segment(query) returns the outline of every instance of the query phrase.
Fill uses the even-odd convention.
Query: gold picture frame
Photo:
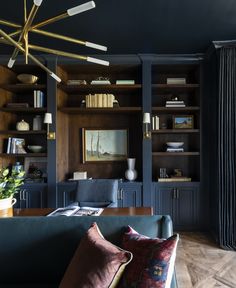
[[[83,163],[90,162],[102,162],[121,161],[125,161],[128,157],[128,129],[116,129],[82,128],[82,149]]]
[[[194,116],[192,115],[173,115],[173,129],[193,129],[194,127]]]

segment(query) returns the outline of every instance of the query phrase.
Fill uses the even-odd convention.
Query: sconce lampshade
[[[45,113],[44,119],[44,123],[48,124],[52,124],[52,114],[50,113]]]
[[[150,118],[150,113],[144,113],[143,116],[143,123],[146,124],[150,124],[151,123]]]

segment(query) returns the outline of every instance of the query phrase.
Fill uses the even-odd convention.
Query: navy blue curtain
[[[222,248],[236,250],[236,144],[236,67],[236,48],[232,47],[228,48],[224,47],[220,49],[219,58],[219,84],[218,107],[218,131],[217,135],[218,149],[217,170],[218,178],[217,176],[218,188],[217,194],[218,202],[218,221],[219,225],[218,230],[219,243]]]

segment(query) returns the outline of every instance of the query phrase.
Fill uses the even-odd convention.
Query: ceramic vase
[[[12,197],[8,197],[10,198],[0,199],[0,217],[9,217],[13,216],[13,212],[12,207],[16,202],[17,200],[14,198]]]
[[[127,160],[128,168],[125,173],[125,175],[126,179],[130,181],[134,181],[137,177],[137,171],[135,169],[135,163],[136,159],[134,158],[128,158]]]

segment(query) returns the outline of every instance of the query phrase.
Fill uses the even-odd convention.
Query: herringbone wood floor
[[[178,244],[176,262],[176,272],[178,284],[178,288],[214,288],[218,287],[227,288],[236,288],[236,252],[221,250],[206,234],[191,232],[180,232],[180,240]]]

